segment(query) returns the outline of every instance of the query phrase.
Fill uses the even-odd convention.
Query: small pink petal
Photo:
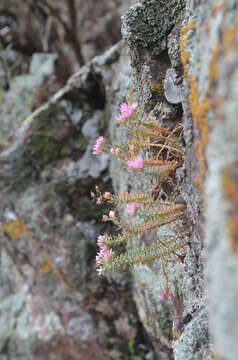
[[[105,245],[103,244],[104,236],[103,235],[99,235],[97,238],[97,244],[101,250],[101,248]]]
[[[128,213],[133,216],[136,210],[139,206],[138,203],[134,202],[130,202],[132,203],[128,203],[126,206],[126,209],[127,213]]]
[[[117,117],[116,120],[118,124],[119,124],[125,120],[125,119],[129,119],[137,107],[139,105],[135,102],[134,102],[130,104],[124,103],[123,102],[120,106],[120,113]]]
[[[112,249],[109,250],[105,249],[103,251],[102,249],[102,254],[105,262],[109,262],[111,258],[112,254]]]
[[[99,138],[97,139],[93,148],[93,154],[95,155],[99,155],[102,153],[103,143],[104,141],[104,137],[103,136],[99,136],[101,137],[97,137]]]
[[[166,293],[163,291],[161,291],[159,295],[160,300],[162,301],[166,300]]]
[[[135,170],[139,170],[143,169],[143,159],[141,155],[138,155],[138,156],[131,160],[128,160],[128,167],[133,169]]]

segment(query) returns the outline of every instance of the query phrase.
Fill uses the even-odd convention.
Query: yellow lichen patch
[[[225,8],[225,0],[223,0],[219,2],[212,5],[211,8],[211,16],[215,16],[215,14],[219,11],[223,12],[224,14]]]
[[[164,87],[162,83],[153,83],[151,88],[152,92],[152,93],[156,93],[163,94],[164,92]]]
[[[231,168],[229,167],[227,167],[224,172],[223,178],[222,180],[224,193],[226,198],[230,201],[232,201],[237,207],[238,209],[238,187],[234,180],[232,178],[230,174],[231,172]]]
[[[202,142],[202,146],[203,150],[204,150],[208,142],[209,136],[209,129],[207,119],[207,114],[211,108],[211,103],[207,95],[206,94],[201,102],[199,100],[198,90],[198,86],[196,81],[194,77],[189,77],[188,81],[190,85],[190,90],[189,101],[190,109],[195,126],[196,127],[200,130],[200,133]]]
[[[198,126],[200,131],[202,143],[203,150],[204,149],[208,143],[210,130],[209,129],[207,117],[207,115],[211,108],[211,104],[210,100],[207,95],[205,95],[201,103],[199,103],[198,112]]]
[[[204,193],[205,190],[204,185],[202,181],[200,172],[197,172],[197,173],[193,181],[194,185],[200,188],[200,190]]]
[[[24,223],[18,220],[14,220],[14,221],[9,222],[2,225],[1,227],[2,231],[6,234],[11,238],[13,239],[17,239],[21,237],[22,234],[24,234],[26,229]]]
[[[227,222],[227,228],[229,236],[229,241],[232,251],[238,253],[238,215],[234,215],[229,218]]]
[[[219,45],[217,44],[214,49],[210,60],[209,71],[209,77],[211,87],[215,83],[217,79],[219,74],[217,62],[219,51]]]
[[[185,48],[188,41],[187,35],[188,31],[192,29],[196,29],[196,24],[193,22],[190,23],[185,25],[184,25],[181,30],[180,35],[180,55],[181,59],[184,69],[184,74],[186,77],[187,71],[187,64],[189,60],[189,54],[186,50]]]
[[[224,53],[226,54],[231,48],[234,41],[236,35],[238,31],[238,24],[235,24],[234,26],[227,28],[224,29],[223,34],[223,41]]]
[[[195,126],[198,127],[197,116],[198,109],[199,105],[198,90],[197,82],[196,81],[194,77],[190,77],[192,78],[189,78],[190,89],[189,102],[190,109]]]
[[[204,156],[203,147],[200,140],[196,139],[194,143],[195,148],[199,162],[201,174],[205,176],[207,171],[207,167],[205,158]]]
[[[46,261],[43,262],[40,267],[40,271],[43,273],[48,273],[52,271],[52,266],[51,262],[46,260]]]

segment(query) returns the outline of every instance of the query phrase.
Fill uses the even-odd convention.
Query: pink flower
[[[155,183],[154,185],[150,187],[149,192],[152,196],[153,194],[158,188],[158,183]]]
[[[129,168],[131,168],[135,170],[139,170],[143,169],[143,159],[141,155],[138,155],[138,156],[131,160],[128,160],[128,164],[127,162]]]
[[[115,150],[112,146],[110,149],[110,153],[113,154],[115,154]]]
[[[117,116],[116,120],[118,124],[122,123],[125,119],[129,119],[137,107],[138,105],[138,104],[134,102],[130,104],[124,103],[123,102],[120,106],[120,111],[121,113]]]
[[[115,217],[115,211],[110,211],[109,214],[109,218],[112,219]]]
[[[105,262],[109,262],[112,256],[112,249],[109,250],[105,249],[106,250],[102,250],[102,254]]]
[[[132,203],[128,203],[126,206],[126,209],[127,213],[128,213],[133,216],[136,210],[139,206],[139,204],[135,202],[130,202]]]
[[[109,249],[105,249],[107,248],[103,246],[100,250],[100,251],[101,252],[97,253],[96,258],[96,262],[100,263],[103,262],[109,262],[113,254],[112,249],[108,250]]]
[[[105,240],[106,235],[99,235],[97,238],[97,244],[99,248],[99,251],[96,256],[96,261],[98,265],[102,264],[104,262],[109,262],[113,254],[113,253],[112,249],[108,250],[104,242]]]
[[[103,244],[104,236],[105,235],[99,235],[97,238],[97,244],[100,249],[104,248],[106,246]]]
[[[134,112],[138,105],[138,104],[134,102],[130,104],[124,103],[123,102],[120,106],[121,115],[125,118],[130,118],[133,112]]]
[[[172,300],[172,295],[169,293],[168,292],[167,299],[169,302]]]
[[[159,295],[159,299],[162,301],[166,300],[166,295],[165,291],[161,291]]]
[[[166,291],[168,292],[164,291],[160,291],[159,297],[161,301],[166,301],[166,300],[170,302],[172,300],[172,296],[170,292]]]
[[[104,137],[103,136],[99,136],[101,137],[97,137],[99,138],[97,139],[93,148],[93,154],[95,155],[99,155],[102,153],[103,143],[104,141]]]

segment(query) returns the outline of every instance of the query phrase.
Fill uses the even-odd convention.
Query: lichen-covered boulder
[[[0,217],[1,237],[0,344],[0,353],[7,358],[16,359],[90,359],[95,356],[99,359],[115,359],[124,358],[129,352],[128,341],[133,345],[138,337],[143,342],[139,327],[136,310],[129,291],[130,278],[126,275],[117,278],[118,288],[111,282],[97,277],[95,269],[96,238],[106,227],[98,222],[103,212],[90,200],[90,192],[96,184],[102,189],[112,189],[108,169],[109,159],[106,155],[101,158],[93,156],[92,151],[95,140],[107,128],[108,118],[106,97],[111,96],[110,86],[120,66],[128,67],[127,54],[120,43],[85,66],[47,103],[28,116],[22,124],[14,125],[17,131],[0,154]],[[143,353],[149,353],[150,349],[144,346]],[[8,121],[3,116],[0,121]]]
[[[15,123],[7,120],[6,101],[2,106],[4,116],[0,118],[5,133],[12,134],[4,144],[0,138],[0,225],[1,229],[0,300],[0,353],[12,359],[74,359],[83,358],[114,359],[135,358],[134,343],[141,334],[135,310],[135,303],[142,325],[154,345],[155,353],[142,344],[145,359],[205,360],[217,359],[234,360],[238,359],[237,294],[238,175],[237,170],[238,137],[237,114],[238,49],[237,4],[235,0],[183,1],[141,0],[126,12],[122,20],[123,43],[115,46],[83,67],[51,100],[21,121]],[[127,133],[115,125],[120,102],[138,100],[141,121],[150,118],[170,130],[177,126],[184,126],[180,137],[183,160],[174,172],[173,186],[168,189],[175,203],[186,203],[186,213],[184,218],[137,238],[130,239],[129,246],[133,248],[153,244],[157,238],[184,233],[189,234],[189,242],[183,254],[166,263],[156,260],[151,266],[143,265],[134,266],[130,275],[111,274],[105,279],[95,279],[95,237],[104,231],[106,225],[99,222],[103,211],[90,201],[90,190],[98,184],[102,191],[147,191],[154,184],[150,177],[129,172],[114,159],[110,160],[105,154],[100,158],[93,157],[92,150],[95,139],[104,132],[111,142],[127,141]],[[37,73],[32,70],[27,79],[33,79],[38,87]],[[158,193],[159,198],[168,195],[162,183]],[[166,298],[163,290],[167,285],[171,296]],[[133,282],[134,303],[131,298],[130,281]],[[125,210],[119,207],[120,217],[125,220]],[[3,96],[4,100],[11,97],[11,90]],[[47,74],[42,65],[42,78]],[[54,64],[53,56],[47,64]]]

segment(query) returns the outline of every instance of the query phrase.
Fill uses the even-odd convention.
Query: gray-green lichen
[[[37,249],[26,239],[20,239],[16,244],[1,233],[1,240],[8,253],[2,253],[1,277],[0,336],[0,350],[14,360],[31,358],[32,347],[42,336],[47,343],[55,336],[69,336],[71,341],[80,342],[98,336],[98,332],[90,315],[84,308],[83,304],[96,289],[103,294],[101,283],[89,287],[90,269],[88,264],[91,260],[96,236],[103,229],[96,221],[101,214],[90,201],[89,195],[92,185],[99,184],[102,190],[109,185],[108,157],[94,158],[91,153],[94,141],[107,127],[107,122],[110,117],[108,136],[112,142],[127,141],[126,133],[115,125],[119,104],[129,97],[130,84],[136,89],[136,96],[147,116],[156,117],[164,126],[171,127],[183,119],[185,163],[176,173],[181,196],[187,203],[187,220],[191,232],[190,243],[183,258],[166,265],[169,289],[176,302],[176,306],[171,302],[162,300],[159,295],[166,285],[160,261],[156,261],[152,267],[138,265],[133,271],[134,297],[140,318],[153,342],[158,356],[162,359],[191,360],[212,360],[214,350],[223,360],[237,360],[238,267],[237,254],[233,248],[237,246],[227,227],[234,204],[225,195],[223,177],[228,165],[235,169],[237,165],[238,140],[237,111],[238,82],[237,63],[237,34],[234,20],[237,16],[237,7],[234,0],[227,0],[224,7],[216,1],[176,1],[142,0],[124,15],[122,28],[123,36],[130,48],[131,67],[128,54],[120,43],[81,69],[50,101],[27,118],[21,127],[18,138],[8,142],[0,156],[0,193],[1,225],[4,221],[5,212],[20,217],[36,238],[45,245],[57,263],[75,287],[84,283],[88,293],[78,292],[76,298],[63,290],[52,273],[38,274],[42,259],[37,257],[37,272],[31,264],[27,264],[23,255],[35,256]],[[208,169],[205,194],[193,183],[199,166],[194,148],[194,141],[200,139],[200,131],[194,124],[190,109],[190,87],[186,77],[193,77],[197,82],[199,101],[208,96],[211,103],[211,110],[207,119],[210,131],[207,148],[204,153]],[[195,23],[195,28],[188,30],[185,48],[188,57],[182,95],[182,106],[168,104],[164,96],[163,85],[167,69],[172,69],[181,83],[182,77],[179,42],[181,25]],[[114,191],[147,191],[153,182],[150,178],[130,173],[114,159],[109,163]],[[131,239],[129,246],[134,247],[152,243],[156,237],[172,228],[165,227],[158,232],[136,239]],[[218,69],[219,76],[211,86],[211,59],[218,44],[218,52],[212,65]],[[40,286],[40,293],[32,296],[28,287],[18,285],[26,282],[26,277],[31,285],[35,282]],[[28,95],[30,87],[28,80],[38,84],[34,76],[34,65],[25,83]],[[122,286],[124,279],[113,273],[111,279]],[[66,326],[60,314],[61,309],[69,318]],[[20,264],[23,268],[23,274],[19,275],[14,268]],[[50,295],[58,311],[47,300]],[[9,127],[14,123],[9,112]],[[42,64],[42,76],[48,75]],[[202,277],[205,262],[205,285]],[[124,209],[120,208],[121,217],[125,216]],[[32,105],[29,97],[27,112]],[[8,192],[10,183],[15,191]],[[25,118],[25,114],[22,110],[18,113]],[[5,109],[6,104],[2,101],[1,106]],[[23,120],[20,116],[17,127]],[[15,264],[10,258],[15,255]]]
[[[98,328],[94,316],[86,310],[85,304],[90,303],[100,317],[103,311],[98,305],[97,296],[101,297],[108,283],[96,277],[94,270],[95,240],[104,227],[96,221],[101,217],[102,210],[95,207],[90,198],[90,191],[96,184],[102,189],[112,189],[108,169],[108,157],[97,158],[91,154],[95,140],[105,129],[108,121],[105,106],[105,88],[110,89],[109,85],[114,77],[116,67],[114,63],[120,54],[121,45],[117,45],[104,56],[98,57],[79,71],[51,100],[31,114],[19,128],[16,137],[0,155],[1,171],[0,176],[0,228],[9,222],[18,219],[27,231],[18,234],[17,239],[6,233],[0,232],[1,248],[0,277],[1,284],[0,333],[1,337],[0,348],[1,355],[14,359],[32,359],[55,358],[57,343],[64,344],[63,352],[57,355],[57,359],[63,359],[76,351],[88,352],[91,346],[98,353],[103,353],[101,344],[98,339],[105,340],[106,345],[111,341],[107,323]],[[120,314],[111,313],[110,320],[118,321],[118,332],[120,332],[122,320],[126,317],[120,297]],[[132,332],[128,331],[125,342],[129,341]],[[50,263],[60,271],[57,276]],[[127,288],[127,279],[120,289]],[[26,291],[22,290],[25,283],[29,284]],[[126,330],[134,329],[128,324]],[[106,295],[102,301],[108,301]],[[114,347],[116,349],[114,332]]]
[[[4,150],[4,148],[8,147],[16,137],[17,129],[26,119],[32,111],[34,106],[34,102],[45,80],[54,74],[54,66],[56,58],[56,55],[52,54],[43,54],[37,53],[32,56],[29,73],[24,75],[20,75],[15,78],[12,78],[10,82],[10,89],[6,92],[2,92],[2,98],[0,102],[1,119],[0,120],[0,150]]]
[[[179,339],[173,343],[174,356],[176,360],[211,360],[213,357],[213,350],[210,344],[209,337],[210,335],[207,326],[208,321],[206,308],[204,306],[203,308],[197,309],[197,313],[191,315],[192,317],[191,321],[185,325],[185,329]]]
[[[238,78],[237,63],[237,29],[234,36],[234,41],[230,43],[229,54],[228,58],[221,51],[217,66],[219,66],[219,77],[216,84],[214,96],[219,96],[219,111],[222,121],[216,121],[215,115],[213,118],[213,125],[207,150],[206,157],[208,162],[209,172],[209,176],[206,183],[207,199],[208,205],[206,219],[207,224],[206,229],[206,285],[207,297],[210,319],[210,327],[214,338],[215,348],[220,357],[229,360],[235,360],[238,356],[238,345],[236,340],[238,335],[238,325],[237,321],[238,305],[238,261],[236,249],[237,239],[235,235],[229,229],[229,221],[237,215],[236,205],[237,178],[238,128],[236,119],[236,115],[238,110],[237,101],[238,88],[237,84]],[[225,28],[228,17],[231,20],[230,13],[227,13],[221,22],[221,26]],[[233,8],[233,16],[237,13],[237,9]],[[229,96],[227,96],[226,89],[229,89]],[[237,219],[234,227],[237,229]],[[230,29],[224,28],[224,32]],[[231,172],[234,172],[234,180]]]
[[[178,18],[185,5],[185,0],[179,0],[159,1],[157,0],[141,0],[138,4],[130,8],[122,18],[122,31],[123,37],[128,43],[130,47],[141,47],[150,50],[155,55],[157,55],[163,51],[166,47],[166,38],[169,33],[178,20]]]

